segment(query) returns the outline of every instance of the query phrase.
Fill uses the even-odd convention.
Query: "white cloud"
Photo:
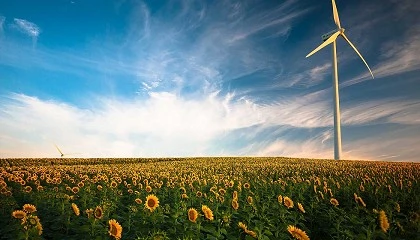
[[[3,26],[6,18],[5,17],[0,15],[0,33],[4,32],[3,31]]]
[[[234,94],[219,96],[217,92],[197,99],[186,99],[169,92],[150,92],[150,97],[145,100],[137,99],[128,101],[99,98],[94,101],[96,108],[89,110],[54,101],[46,101],[24,95],[12,95],[7,99],[2,100],[0,111],[0,124],[4,127],[0,128],[0,157],[51,157],[58,156],[53,144],[58,144],[65,154],[74,152],[81,153],[86,157],[180,156],[215,155],[279,155],[297,157],[325,158],[332,157],[332,114],[326,113],[330,111],[328,104],[322,100],[322,93],[315,94],[272,105],[259,105],[246,98],[235,100]],[[419,104],[403,103],[392,105],[377,102],[360,107],[353,106],[343,113],[344,122],[351,125],[371,123],[380,118],[388,117],[387,122],[392,122],[415,125]],[[344,143],[350,145],[345,149],[355,149],[360,151],[344,152],[346,158],[374,158],[384,154],[395,155],[392,151],[388,152],[381,148],[381,155],[376,151],[362,150],[362,145]],[[224,147],[226,134],[233,134],[233,139],[249,142],[246,148]],[[300,129],[319,129],[328,128],[314,136],[302,136],[290,139]],[[399,134],[395,140],[406,141],[403,135]],[[399,109],[394,111],[384,111],[388,108]],[[369,144],[363,141],[363,147],[368,148]],[[396,119],[397,113],[406,112]],[[371,117],[362,114],[365,112],[370,113]],[[411,136],[411,142],[418,138]],[[279,131],[271,131],[274,126]],[[370,144],[378,143],[379,138]],[[263,132],[269,131],[269,135]],[[215,148],[215,142],[219,147]]]
[[[38,37],[41,31],[41,30],[36,24],[24,19],[14,18],[15,26],[21,31],[31,37],[36,38]]]
[[[7,101],[1,109],[0,121],[4,127],[0,131],[2,146],[1,152],[12,154],[2,156],[55,156],[55,149],[51,148],[53,142],[59,145],[63,151],[82,152],[86,156],[169,156],[179,155],[183,156],[196,155],[206,150],[208,143],[224,132],[261,123],[251,104],[244,102],[229,104],[230,111],[228,113],[223,106],[225,99],[210,96],[200,101],[182,99],[170,93],[150,93],[150,100],[123,102],[103,99],[99,101],[101,107],[93,111],[81,109],[62,103],[50,101],[45,101],[23,95],[13,95],[11,101]],[[19,149],[29,149],[24,153]]]

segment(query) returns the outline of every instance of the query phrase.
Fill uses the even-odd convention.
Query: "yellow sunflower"
[[[159,206],[159,202],[158,198],[155,195],[151,194],[153,195],[148,195],[146,199],[145,205],[147,209],[148,209],[152,212],[153,211]]]
[[[330,201],[331,204],[335,206],[338,206],[339,204],[338,200],[334,198],[331,198]]]
[[[381,210],[379,213],[379,222],[380,228],[381,228],[383,232],[387,232],[388,228],[389,230],[390,225],[388,221],[388,219],[386,215],[385,211]]]
[[[305,213],[305,211],[302,204],[300,203],[296,204],[298,205],[298,209],[303,213]]]
[[[75,203],[72,203],[71,205],[74,212],[76,216],[79,216],[80,215],[80,211],[78,207]]]
[[[250,184],[248,183],[244,183],[244,185],[243,185],[245,189],[249,189],[250,188]]]
[[[247,199],[248,204],[252,204],[253,202],[253,198],[250,196],[248,196]]]
[[[399,214],[400,211],[400,207],[399,203],[395,203],[395,209]]]
[[[278,198],[277,199],[280,204],[283,202],[283,198],[282,195],[278,195]]]
[[[210,219],[208,220],[213,220],[214,218],[212,210],[208,207],[209,206],[204,205],[202,206],[202,210],[204,214],[205,218]]]
[[[32,187],[30,186],[25,186],[24,190],[26,193],[30,193],[32,191]]]
[[[97,206],[94,211],[94,214],[95,218],[100,219],[103,217],[103,208],[102,210],[101,206]]]
[[[233,199],[238,199],[238,195],[237,191],[234,191],[232,195]]]
[[[236,210],[239,208],[239,204],[237,200],[235,199],[233,199],[231,205],[232,203],[232,208]]]
[[[239,222],[238,225],[238,227],[244,231],[248,230],[247,229],[247,227],[243,222]]]
[[[25,218],[27,214],[25,214],[27,213],[21,210],[16,210],[12,212],[12,215],[14,218],[21,219]]]
[[[32,213],[37,211],[36,207],[34,205],[30,204],[26,204],[23,206],[23,210],[27,213]]]
[[[94,210],[92,209],[86,209],[85,212],[88,216],[88,218],[92,217],[92,216],[94,212]]]
[[[306,233],[300,229],[294,226],[289,225],[287,228],[288,232],[296,239],[301,240],[310,240],[310,239]]]
[[[116,239],[121,239],[122,232],[122,228],[120,224],[114,219],[110,219],[108,223],[109,223],[109,231],[110,236],[112,236]]]
[[[284,205],[288,208],[293,208],[294,204],[292,200],[288,197],[284,197],[283,201],[284,199]]]
[[[188,199],[189,198],[187,194],[183,193],[181,196],[182,199]]]
[[[256,232],[249,230],[245,230],[245,233],[249,235],[254,238],[257,238],[257,236]]]
[[[364,207],[366,207],[366,205],[362,198],[361,197],[357,197],[357,202],[360,204]]]
[[[146,192],[150,193],[152,191],[152,187],[148,185],[147,185],[145,189],[146,191]]]
[[[138,198],[136,198],[135,201],[137,204],[142,204],[142,200]]]
[[[198,218],[198,213],[196,209],[192,208],[191,207],[188,211],[188,217],[189,221],[193,222],[194,223],[195,223],[197,218]]]

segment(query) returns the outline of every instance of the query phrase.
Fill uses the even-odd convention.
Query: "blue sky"
[[[193,0],[113,1],[91,0],[0,1],[0,157],[57,157],[56,144],[66,153],[79,153],[78,157],[280,156],[319,158],[333,158],[333,98],[331,72],[331,47],[326,48],[307,59],[306,55],[321,43],[321,35],[335,29],[330,1],[292,0],[225,0],[215,1]],[[364,56],[376,77],[373,81],[363,63],[343,39],[338,39],[338,59],[342,121],[343,156],[347,159],[402,161],[420,161],[420,41],[420,2],[408,0],[364,0],[352,1],[336,0],[341,23],[350,39]]]

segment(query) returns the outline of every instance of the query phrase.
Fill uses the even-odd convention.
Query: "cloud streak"
[[[0,111],[0,123],[3,127],[0,131],[0,157],[26,156],[47,157],[56,156],[52,143],[56,143],[66,152],[80,152],[89,157],[130,157],[137,156],[148,157],[181,156],[247,155],[261,156],[266,155],[279,155],[295,157],[308,157],[327,158],[332,156],[332,114],[325,115],[325,102],[319,101],[319,106],[307,104],[321,97],[316,95],[300,101],[292,101],[270,106],[256,104],[246,99],[236,100],[234,95],[219,96],[215,93],[198,99],[186,99],[167,92],[150,92],[150,99],[125,101],[96,98],[93,109],[85,109],[55,101],[47,101],[24,95],[15,94],[3,99]],[[362,107],[353,107],[343,113],[344,127],[365,124],[373,124],[378,118],[389,118],[381,124],[390,123],[404,124],[403,129],[418,124],[418,116],[416,108],[420,108],[420,103],[407,103],[391,107],[402,110],[384,112],[389,106],[385,104],[375,103]],[[363,141],[356,139],[345,142],[347,149],[359,150],[345,153],[346,157],[353,159],[363,156],[374,159],[383,154],[394,155],[396,154],[378,147],[378,151],[365,150],[352,142]],[[369,144],[375,147],[379,139],[375,138]],[[246,139],[247,145],[242,146],[236,144]],[[408,141],[412,142],[416,139],[411,137]],[[18,149],[28,149],[24,153]],[[307,137],[295,137],[303,134]],[[363,145],[368,148],[368,142]],[[397,139],[404,139],[403,135]]]
[[[41,29],[34,23],[24,19],[14,18],[14,23],[17,28],[18,29],[22,32],[26,34],[31,37],[36,38],[38,37],[41,31]]]

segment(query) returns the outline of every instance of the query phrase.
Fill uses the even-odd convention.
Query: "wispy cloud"
[[[420,59],[416,56],[420,55],[420,27],[413,27],[401,39],[400,37],[398,42],[394,40],[385,42],[382,46],[379,63],[375,66],[371,67],[376,78],[382,78],[391,76],[403,73],[420,70]],[[342,84],[343,87],[349,86],[370,79],[369,73],[365,73],[351,79],[347,81]]]
[[[56,156],[52,142],[60,145],[66,152],[80,152],[87,156],[103,157],[120,156],[187,156],[228,154],[233,155],[280,155],[298,157],[312,157],[327,158],[332,156],[332,114],[325,114],[330,110],[323,100],[312,104],[308,103],[320,98],[319,94],[299,101],[295,99],[269,106],[256,104],[246,99],[235,100],[235,95],[218,96],[216,93],[195,99],[187,99],[168,92],[150,92],[150,98],[143,100],[119,100],[105,99],[100,97],[93,100],[94,108],[86,109],[55,101],[46,101],[24,95],[12,95],[7,98],[3,98],[0,110],[0,124],[5,127],[0,129],[1,157],[22,156]],[[418,116],[416,108],[420,108],[420,104],[408,104],[397,105],[403,110],[390,111],[383,113],[389,104],[379,108],[380,103],[362,107],[354,107],[343,112],[344,126],[373,123],[375,119],[389,117],[384,123],[397,123],[415,126]],[[358,149],[359,152],[345,152],[345,156],[352,159],[363,157],[375,158],[382,154],[395,155],[392,151],[385,151],[381,148],[382,153],[362,150],[360,145],[355,145],[351,142],[346,142],[347,149]],[[248,146],[231,146],[227,149],[222,146],[245,140]],[[24,154],[18,149],[28,149]],[[379,141],[369,143],[374,146]],[[395,118],[398,112],[401,118]],[[404,139],[403,134],[397,139]],[[364,112],[373,116],[363,115]]]
[[[5,17],[0,15],[0,33],[3,33],[3,26],[5,22],[6,18]]]
[[[36,24],[24,19],[14,18],[14,23],[17,28],[22,32],[26,34],[31,37],[35,38],[38,37],[41,31],[41,30]]]

